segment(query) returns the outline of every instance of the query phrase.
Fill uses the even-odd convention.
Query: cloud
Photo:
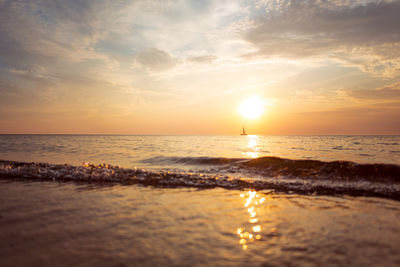
[[[398,98],[400,98],[400,83],[396,83],[388,86],[375,89],[353,90],[347,90],[343,89],[339,92],[349,97],[360,99],[381,100],[392,100]]]
[[[210,64],[217,59],[217,57],[213,55],[206,55],[202,56],[191,56],[187,58],[187,61],[191,63],[200,64]]]
[[[2,59],[9,64],[19,68],[28,68],[32,65],[48,64],[60,60],[68,60],[79,61],[86,58],[94,58],[94,53],[90,48],[93,43],[95,43],[99,36],[99,32],[96,28],[100,23],[98,15],[100,9],[100,5],[89,1],[42,1],[1,1],[0,4],[0,54]]]
[[[260,4],[265,10],[265,15],[254,20],[257,27],[246,32],[245,39],[254,45],[258,51],[246,56],[260,56],[269,57],[274,56],[295,58],[316,57],[341,61],[351,65],[355,65],[366,71],[389,76],[398,74],[400,69],[400,21],[398,17],[400,13],[400,1],[373,1],[365,3],[358,1],[320,1],[316,0],[300,1],[282,0],[284,1],[270,1]]]
[[[221,95],[231,99],[251,91],[264,92],[267,97],[277,97],[281,103],[288,103],[297,97],[293,110],[308,110],[332,103],[329,107],[376,102],[387,103],[392,98],[398,99],[399,86],[381,86],[396,81],[369,74],[393,76],[399,73],[400,43],[399,1],[339,0],[312,0],[300,1],[278,0],[213,0],[205,1],[187,0],[155,1],[131,0],[52,0],[0,0],[0,116],[13,113],[23,114],[17,124],[22,126],[30,120],[30,114],[74,114],[75,109],[102,119],[105,112],[115,115],[126,114],[138,109],[175,106],[195,99],[207,103]],[[344,95],[337,97],[337,88],[353,88],[341,91]],[[361,68],[364,73],[355,68],[342,67],[346,65]],[[194,109],[191,116],[199,112]]]
[[[162,71],[174,68],[177,63],[177,60],[175,59],[169,54],[164,51],[154,48],[149,48],[144,50],[137,54],[136,59],[136,61],[146,68],[150,70],[157,71]]]

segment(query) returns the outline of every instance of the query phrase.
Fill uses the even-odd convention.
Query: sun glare
[[[248,119],[256,119],[261,116],[261,115],[264,111],[264,103],[262,99],[261,100],[258,96],[254,96],[244,100],[238,107],[238,109],[242,116]]]

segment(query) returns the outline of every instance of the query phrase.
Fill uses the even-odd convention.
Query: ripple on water
[[[299,265],[308,264],[319,266],[326,265],[383,266],[395,265],[400,259],[397,252],[400,242],[394,233],[400,232],[398,221],[399,202],[377,198],[325,197],[280,194],[270,191],[212,189],[208,190],[198,190],[186,188],[165,189],[137,186],[106,186],[90,187],[67,183],[61,184],[42,182],[9,182],[0,182],[0,212],[3,216],[0,220],[0,255],[5,266],[11,265],[24,266],[35,264],[43,266],[94,265],[114,265],[123,264],[127,265],[138,264],[142,266],[167,265],[244,265],[250,262],[255,265],[279,266],[295,262]]]

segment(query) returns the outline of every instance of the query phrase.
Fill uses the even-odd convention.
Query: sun
[[[260,117],[264,111],[264,105],[265,107],[264,101],[257,96],[253,96],[244,100],[238,107],[238,109],[242,116],[248,119],[256,119]]]

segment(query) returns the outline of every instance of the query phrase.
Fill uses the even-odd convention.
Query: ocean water
[[[400,266],[400,228],[400,136],[125,136],[74,135],[0,135],[0,266],[94,266],[234,266],[243,265],[272,266]]]
[[[274,156],[289,159],[309,159],[325,161],[345,160],[361,163],[389,163],[400,164],[400,136],[259,136],[255,135],[241,136],[156,136],[130,135],[121,136],[107,135],[0,135],[0,159],[8,160],[42,162],[79,165],[83,162],[99,163],[104,162],[129,168],[134,166],[149,167],[155,166],[159,163],[166,163],[171,167],[174,162],[167,159],[169,157],[181,158],[186,157],[214,157],[237,158],[252,158],[268,156]]]

